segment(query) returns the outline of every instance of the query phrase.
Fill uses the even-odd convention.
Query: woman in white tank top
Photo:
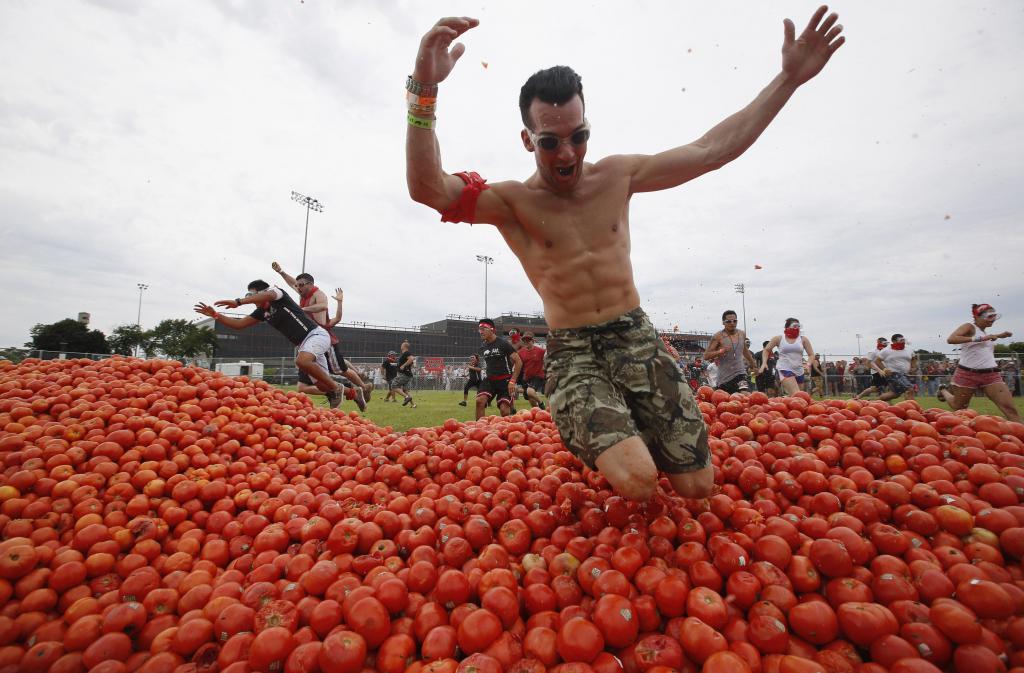
[[[976,389],[980,389],[997,405],[1008,420],[1021,423],[1020,415],[1014,404],[1011,392],[1003,380],[994,356],[995,340],[1013,336],[1009,331],[990,334],[986,332],[1000,316],[990,304],[973,304],[972,308],[973,322],[963,324],[948,337],[947,343],[961,346],[961,356],[949,390],[940,386],[939,399],[946,402],[955,410],[966,408]]]
[[[784,334],[772,338],[764,348],[762,356],[762,365],[758,373],[763,373],[771,353],[774,348],[778,347],[779,355],[776,367],[783,391],[786,396],[791,396],[798,392],[800,384],[804,382],[804,369],[803,356],[806,352],[809,362],[813,362],[814,358],[813,348],[809,340],[805,337],[800,335],[800,324],[797,318],[788,318],[785,323]]]

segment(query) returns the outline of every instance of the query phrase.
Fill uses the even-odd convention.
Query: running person
[[[782,390],[786,396],[791,396],[797,393],[804,381],[804,366],[803,355],[805,351],[810,361],[814,360],[814,350],[808,338],[800,334],[801,326],[797,318],[787,318],[783,335],[773,337],[764,347],[762,353],[762,364],[758,373],[762,373],[767,369],[766,364],[772,350],[777,347],[779,353],[776,367]]]
[[[475,417],[478,421],[484,414],[485,408],[492,399],[496,400],[501,416],[507,416],[511,414],[516,388],[516,381],[522,369],[522,361],[515,348],[506,340],[497,336],[493,319],[483,318],[479,321],[478,328],[482,341],[480,353],[483,364],[483,373],[476,400],[476,413]]]
[[[718,369],[716,387],[729,393],[744,392],[749,391],[749,377],[747,373],[747,365],[753,368],[755,364],[753,356],[748,347],[749,343],[744,332],[737,328],[737,314],[730,309],[722,314],[723,329],[714,335],[704,353],[704,359],[715,363]]]
[[[655,155],[615,155],[593,163],[584,163],[591,128],[586,119],[581,79],[571,68],[560,66],[534,73],[520,90],[521,141],[526,151],[534,154],[535,172],[523,182],[507,181],[489,185],[476,173],[445,174],[434,129],[438,84],[447,78],[466,47],[451,42],[480,23],[471,17],[444,17],[422,37],[408,84],[406,174],[410,198],[441,212],[442,220],[495,224],[543,301],[545,317],[552,329],[547,340],[546,371],[549,405],[563,441],[589,468],[599,470],[618,494],[644,503],[657,493],[659,470],[666,473],[674,490],[684,497],[703,498],[712,492],[714,477],[704,422],[688,385],[641,307],[629,255],[629,203],[634,194],[675,187],[726,164],[747,151],[799,87],[818,73],[844,41],[837,16],[820,7],[797,40],[792,22],[785,20],[781,71],[749,105],[714,127],[696,141]]]
[[[1008,420],[1021,423],[1020,415],[1015,407],[1011,392],[1004,381],[994,356],[995,340],[1012,337],[1012,333],[1008,331],[991,334],[986,333],[1000,316],[990,304],[972,304],[973,321],[960,326],[947,338],[947,343],[961,346],[961,355],[949,388],[940,385],[938,399],[947,402],[954,411],[968,407],[975,390],[980,389],[996,404]]]
[[[886,389],[886,380],[880,369],[875,365],[875,361],[879,353],[888,348],[889,342],[885,337],[879,337],[876,342],[876,352],[868,356],[867,361],[871,371],[871,385],[853,397],[858,400],[869,395],[879,395]]]
[[[395,401],[395,390],[392,385],[398,374],[398,353],[394,351],[390,351],[381,362],[380,370],[385,380],[385,384],[388,391],[385,397],[384,402]]]
[[[314,383],[317,390],[326,395],[331,408],[338,408],[344,395],[343,387],[332,379],[331,374],[340,374],[340,366],[335,360],[328,333],[300,308],[290,296],[278,287],[271,287],[264,280],[254,280],[249,284],[244,298],[221,300],[215,302],[215,306],[236,308],[244,304],[253,304],[257,306],[250,315],[242,318],[233,318],[222,315],[213,308],[201,302],[195,305],[194,310],[236,330],[244,329],[262,322],[267,322],[298,348],[295,363],[301,373]],[[355,399],[354,389],[348,399]]]
[[[524,395],[533,407],[544,409],[544,404],[540,399],[539,395],[544,389],[545,382],[544,377],[544,365],[545,349],[535,344],[534,336],[532,332],[527,332],[522,335],[522,347],[517,350],[518,354],[523,363],[520,378],[521,385],[524,391]]]
[[[463,390],[464,396],[463,400],[458,405],[467,407],[468,395],[469,390],[475,388],[479,393],[481,378],[481,368],[478,354],[472,354],[469,361],[466,366],[468,374],[466,383]]]
[[[916,385],[909,379],[909,375],[917,371],[918,359],[916,354],[906,349],[906,340],[902,334],[893,334],[889,347],[877,353],[872,365],[877,368],[885,380],[886,389],[880,396],[880,400],[887,401],[906,393],[906,399],[913,399],[916,392]]]
[[[408,391],[411,387],[416,360],[414,355],[411,351],[411,347],[408,341],[403,341],[400,347],[400,352],[397,362],[398,371],[396,376],[390,385],[390,391],[402,394],[404,398],[402,406],[411,405],[413,409],[417,407],[411,395]]]

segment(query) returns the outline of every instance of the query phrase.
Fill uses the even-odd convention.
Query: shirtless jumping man
[[[550,408],[564,443],[589,467],[598,469],[621,496],[644,503],[656,494],[659,470],[665,472],[674,490],[684,497],[703,498],[711,494],[714,481],[705,425],[688,385],[641,307],[631,268],[628,207],[633,194],[675,187],[737,159],[759,136],[801,84],[815,76],[844,42],[837,16],[820,7],[797,40],[792,22],[785,20],[781,71],[751,103],[692,143],[654,155],[614,155],[593,163],[584,162],[591,129],[586,119],[581,79],[571,68],[560,66],[534,73],[520,91],[521,141],[526,151],[534,153],[535,171],[527,180],[488,183],[476,173],[445,173],[434,129],[438,84],[447,78],[466,47],[452,42],[480,21],[466,17],[442,18],[421,40],[412,75],[408,79],[407,181],[411,199],[441,212],[442,220],[495,224],[542,299],[550,333],[547,344],[546,385]]]

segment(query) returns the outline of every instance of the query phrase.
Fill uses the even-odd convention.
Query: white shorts
[[[314,355],[317,365],[330,374],[341,374],[341,368],[331,343],[331,338],[327,331],[321,327],[317,327],[309,333],[297,348],[297,352],[307,352]]]

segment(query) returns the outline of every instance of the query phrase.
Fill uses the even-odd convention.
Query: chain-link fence
[[[822,373],[806,376],[804,389],[813,395],[821,397],[850,397],[869,391],[875,385],[868,359],[874,355],[821,354]],[[192,358],[184,363],[233,375],[245,375],[279,385],[295,385],[298,379],[298,370],[292,357],[270,358]],[[446,358],[418,356],[412,388],[418,390],[461,390],[467,380],[466,363]],[[959,354],[918,354],[917,368],[909,377],[920,395],[935,396],[940,386],[949,384],[954,373]],[[46,360],[84,358],[96,360],[112,357],[108,354],[100,354],[9,348],[0,351],[0,357],[17,362],[26,358],[38,358]],[[996,354],[996,361],[1001,370],[1004,381],[1014,396],[1024,395],[1022,372],[1024,355],[1018,353]],[[347,360],[366,382],[372,382],[377,388],[387,388],[378,358],[351,358]]]
[[[874,358],[873,354],[857,356],[851,355],[821,354],[822,375],[815,369],[814,373],[806,378],[804,389],[815,396],[836,397],[853,396],[867,392],[871,393],[871,387],[877,387],[878,381],[869,363],[869,358]],[[917,355],[916,369],[907,376],[917,387],[916,391],[918,395],[936,396],[940,386],[949,385],[955,372],[959,354],[947,354],[930,353]],[[1022,355],[1018,353],[996,354],[996,364],[1000,368],[1003,379],[1013,396],[1021,396],[1024,389],[1021,373]]]

